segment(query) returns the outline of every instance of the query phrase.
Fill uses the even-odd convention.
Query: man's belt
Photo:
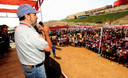
[[[39,67],[43,64],[45,63],[43,61],[42,63],[35,65],[26,65],[25,64],[26,68],[32,69],[34,67]]]

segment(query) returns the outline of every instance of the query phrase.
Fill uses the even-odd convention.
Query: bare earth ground
[[[56,52],[57,58],[55,58],[56,61],[60,63],[62,71],[65,73],[68,78],[128,78],[128,68],[124,67],[123,66],[123,65],[117,63],[109,60],[102,57],[98,57],[98,54],[84,48],[77,47],[73,47],[69,46],[70,47],[59,47],[60,49],[58,50],[57,48]],[[51,53],[51,57],[53,57],[52,55]]]
[[[128,78],[128,68],[124,67],[121,65],[115,62],[109,60],[102,57],[98,57],[97,53],[95,53],[91,51],[84,48],[68,46],[69,47],[57,47],[60,49],[56,49],[56,52],[57,58],[54,58],[56,61],[60,63],[62,71],[68,78]],[[19,61],[17,57],[17,54],[15,48],[13,48],[1,59],[0,60],[0,78],[25,78],[23,71],[23,70]],[[49,56],[53,57],[52,54]]]

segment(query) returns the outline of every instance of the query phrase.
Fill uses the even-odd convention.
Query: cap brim
[[[41,11],[37,11],[34,13],[39,13]]]

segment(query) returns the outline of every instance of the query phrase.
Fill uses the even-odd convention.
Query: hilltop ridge
[[[57,20],[53,20],[43,23],[49,26],[62,26],[67,25],[65,26],[72,25],[77,25],[75,24],[79,25],[77,24],[84,25],[88,25],[90,24],[93,25],[91,24],[96,25],[98,24],[99,26],[99,24],[103,25],[107,23],[108,24],[117,25],[128,24],[128,11],[120,11],[122,12],[118,12],[105,14],[98,15],[85,17],[81,18],[73,19],[69,19]]]
[[[57,21],[59,20],[51,20],[53,21],[44,22],[44,24],[46,24],[48,26],[62,26],[75,25],[79,25],[77,24],[81,25],[85,25],[89,24],[90,26],[90,24],[95,25],[99,25],[99,23],[95,23],[85,22],[66,22],[61,20]],[[124,25],[128,24],[128,15],[127,15],[123,17],[115,20],[109,21],[105,21],[100,25],[104,25],[106,23],[114,25]]]

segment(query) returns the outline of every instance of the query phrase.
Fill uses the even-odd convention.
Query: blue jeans
[[[40,65],[42,66],[37,67],[33,66],[35,67],[31,67],[33,68],[31,69],[25,67],[27,66],[23,65],[22,64],[26,78],[47,78],[46,75],[44,64]]]
[[[55,51],[56,50],[52,50],[53,54],[53,56],[56,56]]]

